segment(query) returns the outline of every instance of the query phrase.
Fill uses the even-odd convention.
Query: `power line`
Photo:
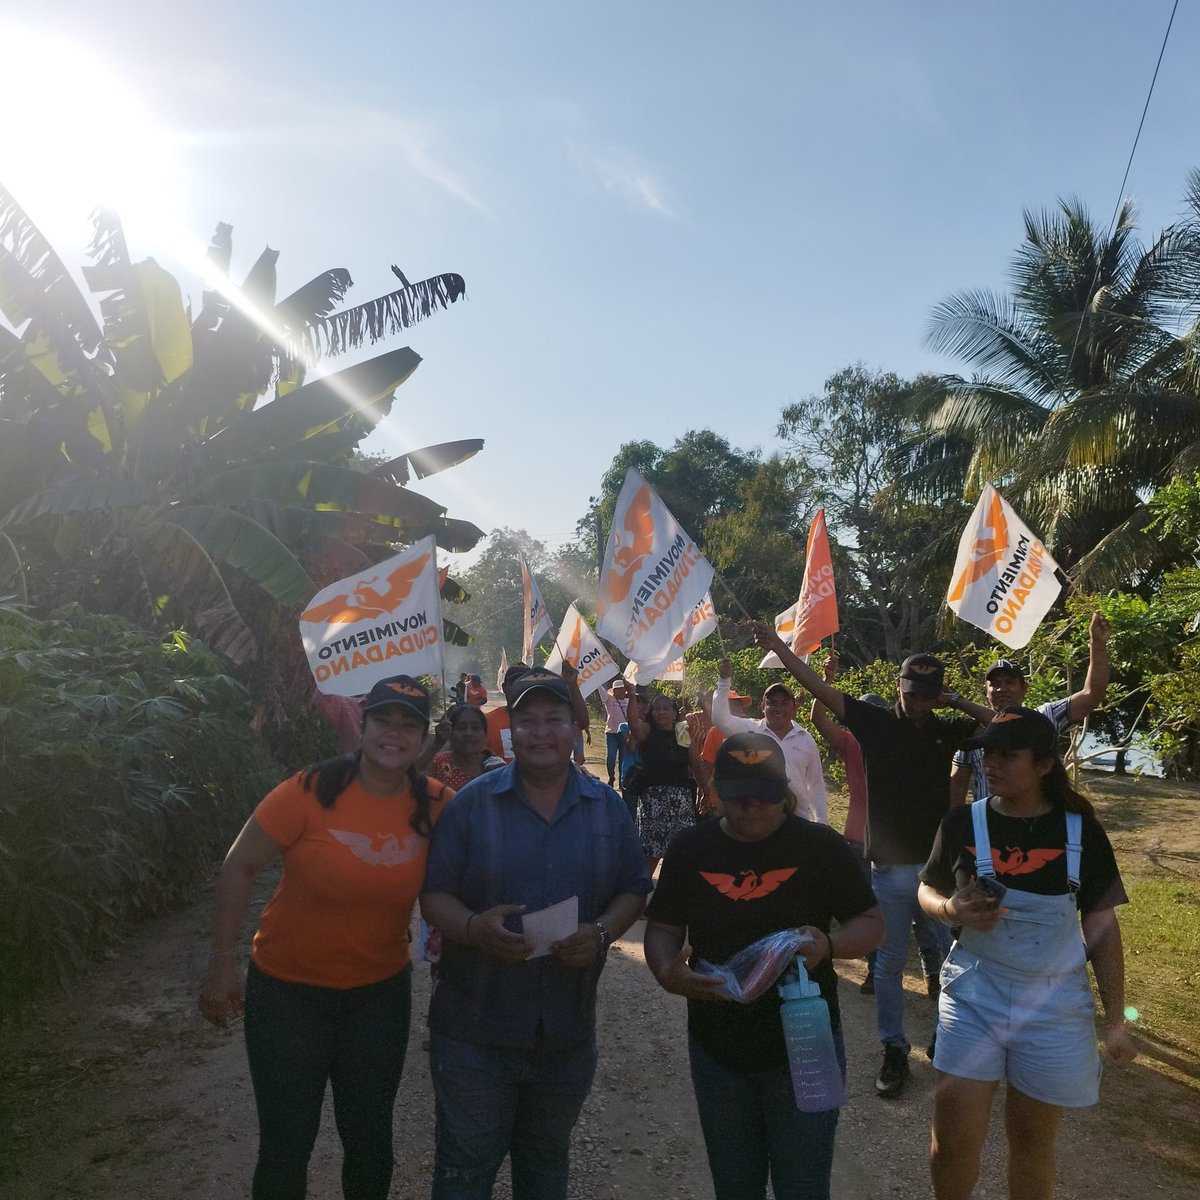
[[[1124,197],[1126,186],[1144,125],[1174,21],[1179,1],[1175,0],[1172,8],[1131,149],[1128,158],[1109,226],[1107,237],[1111,239]],[[1086,308],[1080,315],[1064,381],[1069,383],[1086,313]],[[1087,298],[1089,303],[1094,294],[1102,262],[1098,258]]]

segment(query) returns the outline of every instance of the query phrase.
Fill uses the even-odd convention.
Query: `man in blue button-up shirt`
[[[430,1009],[431,1063],[437,1109],[434,1200],[487,1200],[504,1155],[512,1153],[513,1200],[559,1200],[566,1197],[569,1137],[591,1085],[596,1059],[594,1020],[596,986],[607,947],[635,921],[651,888],[637,834],[623,801],[613,790],[577,770],[570,761],[577,731],[569,690],[560,675],[533,669],[516,682],[508,694],[514,764],[474,779],[450,802],[438,822],[430,850],[422,910],[428,922],[443,932],[444,949]],[[527,961],[531,947],[521,932],[521,913],[540,910],[577,896],[580,922],[575,932],[552,945],[550,955]]]

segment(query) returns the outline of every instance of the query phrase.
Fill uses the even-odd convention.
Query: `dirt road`
[[[205,900],[184,912],[156,922],[82,981],[74,998],[48,1004],[29,1028],[9,1036],[0,1094],[0,1190],[6,1200],[162,1200],[173,1197],[218,1200],[247,1195],[254,1156],[254,1111],[240,1036],[205,1026],[195,1011],[195,989],[205,963],[210,902]],[[640,925],[615,946],[601,985],[599,1072],[575,1136],[572,1200],[701,1200],[712,1195],[687,1075],[683,1002],[660,992],[641,961]],[[1099,1108],[1067,1117],[1060,1143],[1061,1200],[1192,1200],[1200,1185],[1176,1163],[1181,1146],[1197,1141],[1196,1094],[1147,1065],[1107,1075]],[[922,1052],[913,1051],[913,1083],[898,1101],[878,1101],[871,1088],[877,1061],[872,1000],[858,995],[859,965],[845,964],[841,995],[850,1057],[850,1099],[839,1130],[834,1193],[841,1200],[928,1196],[926,1154],[931,1072]],[[421,1022],[415,1021],[396,1122],[397,1168],[393,1200],[427,1197],[432,1157],[432,1103]],[[312,1197],[339,1197],[336,1137],[328,1111],[310,1172]],[[933,1008],[913,975],[908,1030],[916,1045],[923,1045],[932,1026]],[[994,1136],[978,1196],[994,1200],[1002,1196],[1003,1147]],[[428,969],[418,965],[415,1012],[422,1013],[428,993]]]

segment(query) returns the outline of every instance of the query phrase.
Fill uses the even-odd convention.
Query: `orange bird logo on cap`
[[[908,668],[909,671],[919,675],[931,675],[937,672],[938,667],[930,664],[911,664]]]
[[[300,620],[310,623],[344,624],[377,617],[394,610],[409,596],[430,557],[428,551],[412,562],[403,564],[386,577],[387,587],[382,593],[373,587],[375,580],[371,578],[358,581],[348,594],[336,596],[301,613]]]
[[[391,690],[401,695],[424,698],[426,694],[421,690],[413,686],[399,684],[392,682],[388,682],[386,686]]]
[[[617,545],[614,551],[607,583],[609,604],[619,604],[626,598],[634,580],[635,574],[652,550],[654,538],[654,525],[651,513],[651,496],[649,484],[643,483],[626,509],[622,530],[616,530]]]
[[[768,749],[750,750],[730,749],[729,756],[748,766],[758,765],[771,757],[773,753]]]
[[[993,717],[991,724],[997,724],[997,725],[1010,722],[1022,720],[1022,714],[1016,713],[1000,713]]]
[[[948,601],[956,601],[962,598],[967,586],[977,581],[1004,557],[1008,549],[1008,530],[1000,493],[993,492],[986,525],[992,532],[990,537],[976,539],[972,552],[972,560],[955,583],[948,597]]]

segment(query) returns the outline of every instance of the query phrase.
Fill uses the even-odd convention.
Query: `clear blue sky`
[[[391,289],[393,261],[413,279],[452,269],[466,277],[469,300],[408,332],[423,361],[369,448],[394,452],[452,438],[482,435],[488,446],[475,460],[419,486],[461,518],[522,528],[554,545],[568,537],[621,441],[644,437],[666,445],[689,428],[711,427],[738,445],[771,448],[777,412],[856,359],[903,374],[962,368],[922,346],[930,306],[959,288],[1003,285],[1023,213],[1074,193],[1107,223],[1171,7],[1170,0],[1007,0],[1002,4],[854,2],[841,5],[611,2],[290,4],[217,0],[195,9],[142,0],[44,0],[28,6],[18,44],[3,30],[7,58],[27,47],[29,89],[14,112],[10,71],[4,125],[34,121],[55,87],[55,151],[34,164],[0,151],[0,173],[59,244],[82,243],[95,194],[75,147],[117,146],[101,163],[137,161],[155,202],[141,223],[126,213],[132,248],[178,270],[182,261],[155,225],[166,212],[201,245],[219,219],[234,224],[236,277],[267,243],[280,250],[280,296],[329,266],[349,267],[358,301]],[[1200,163],[1194,135],[1200,10],[1181,4],[1129,185],[1149,234],[1178,214],[1187,171]],[[70,65],[79,50],[102,62],[134,97],[101,86],[80,97],[55,55]],[[140,103],[159,132],[129,148],[127,105]]]

